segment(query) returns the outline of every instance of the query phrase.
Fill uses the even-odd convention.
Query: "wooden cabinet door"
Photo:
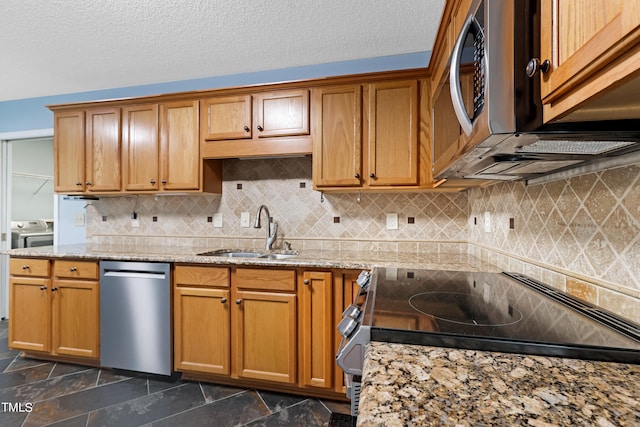
[[[291,384],[296,381],[296,357],[297,351],[296,328],[296,295],[287,293],[246,291],[236,291],[232,312],[232,322],[234,326],[233,338],[237,377]]]
[[[341,86],[313,89],[312,93],[314,130],[313,179],[314,185],[318,187],[329,186],[360,186],[362,181],[362,89],[360,85]]]
[[[213,140],[250,139],[252,136],[252,99],[251,95],[239,95],[237,96],[223,96],[213,97],[201,100],[200,110],[201,109],[201,132],[203,140]]]
[[[158,104],[146,104],[122,108],[123,176],[123,182],[124,190],[135,191],[157,190],[159,186],[159,159],[158,120]]]
[[[72,111],[62,111],[54,113],[54,191],[59,192],[80,192],[85,190],[85,112],[80,110],[74,110]]]
[[[53,353],[63,355],[93,358],[98,358],[100,337],[99,326],[100,322],[99,285],[98,281],[70,280],[54,280],[52,289],[53,303],[53,319],[52,323]]]
[[[11,276],[9,282],[10,289],[9,308],[9,347],[14,349],[45,352],[49,352],[51,348],[51,280],[47,278],[17,277]]]
[[[589,78],[589,76],[599,72],[632,46],[636,45],[640,39],[640,2],[619,0],[582,0],[578,2],[562,0],[542,1],[541,12],[541,60],[549,59],[551,63],[550,71],[541,75],[541,95],[546,105],[558,97],[565,95]],[[612,76],[599,84],[593,85],[591,92],[615,83],[616,80],[637,70],[637,63],[629,68],[620,70]],[[581,101],[577,98],[573,103]]]
[[[335,349],[333,345],[334,326],[333,311],[333,285],[331,272],[320,272],[306,271],[303,275],[303,285],[300,290],[301,299],[300,304],[300,322],[302,342],[300,348],[300,359],[303,375],[302,381],[304,386],[331,388],[333,384],[333,371],[335,363]]]
[[[230,374],[230,318],[229,291],[225,289],[181,287],[176,287],[174,291],[174,351],[175,369],[226,375]]]
[[[370,84],[368,90],[368,162],[369,186],[402,185],[416,185],[418,181],[418,121],[419,117],[418,102],[418,82],[414,80]]]
[[[342,337],[338,331],[337,326],[342,319],[342,314],[347,307],[354,302],[355,298],[359,291],[359,287],[356,281],[360,271],[349,271],[335,276],[333,285],[334,287],[334,321],[332,329],[335,338],[334,349],[334,354],[337,354],[341,341]],[[336,363],[334,358],[333,362],[334,366],[335,386],[334,390],[342,394],[346,392],[346,387],[344,373],[340,367]]]
[[[268,137],[304,135],[309,135],[309,93],[308,89],[297,89],[295,90],[284,90],[258,94],[254,96],[256,112],[254,126],[253,130],[259,138]]]
[[[199,101],[178,101],[160,104],[160,140],[161,144],[160,159],[160,170],[161,188],[165,190],[195,190],[199,188],[200,171],[199,138]]]
[[[87,110],[86,115],[86,133],[85,142],[86,154],[85,161],[86,191],[93,192],[116,191],[121,190],[121,180],[120,161],[121,157],[120,108],[105,108],[96,110]]]

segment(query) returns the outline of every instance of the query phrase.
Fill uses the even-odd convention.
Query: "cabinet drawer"
[[[234,278],[234,284],[237,288],[252,289],[275,290],[295,291],[295,270],[289,270],[255,269],[243,268],[237,268]]]
[[[221,287],[229,287],[229,269],[224,267],[185,266],[179,265],[175,267],[174,274],[174,282],[176,286],[198,286]]]
[[[57,277],[85,279],[98,279],[99,275],[99,266],[97,262],[89,261],[65,260],[56,260],[54,263],[54,276]]]
[[[17,258],[10,258],[10,274],[15,276],[48,277],[50,276],[50,265],[49,260],[43,259]]]

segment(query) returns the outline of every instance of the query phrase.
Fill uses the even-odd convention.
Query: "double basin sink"
[[[260,251],[244,250],[220,249],[196,254],[199,256],[212,256],[216,257],[239,258],[254,258],[276,260],[292,258],[299,254],[295,251],[287,251],[276,253]]]

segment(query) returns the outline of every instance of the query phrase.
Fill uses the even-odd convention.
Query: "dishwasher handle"
[[[164,272],[148,272],[132,271],[110,270],[105,270],[104,277],[116,277],[139,278],[143,278],[164,280],[166,276]]]

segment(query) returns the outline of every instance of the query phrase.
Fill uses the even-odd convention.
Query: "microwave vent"
[[[638,143],[633,141],[616,141],[584,140],[580,141],[574,140],[539,140],[531,144],[520,148],[516,152],[521,153],[560,154],[579,155],[599,155]]]

